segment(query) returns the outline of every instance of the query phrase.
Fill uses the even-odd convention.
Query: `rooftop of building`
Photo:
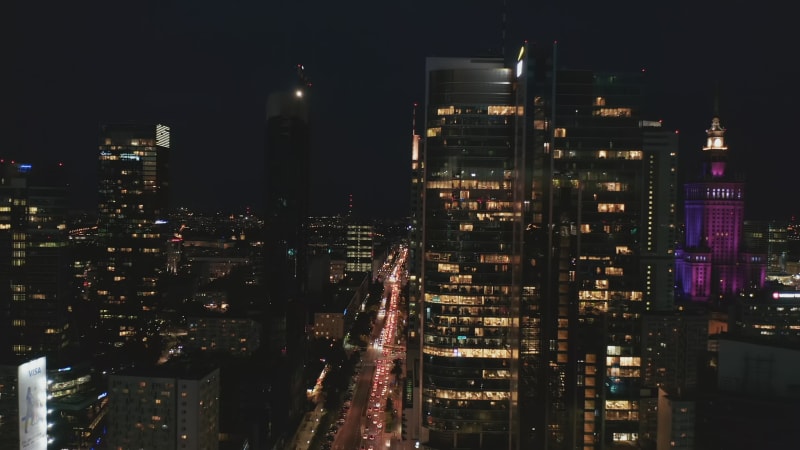
[[[219,366],[211,363],[192,360],[175,360],[162,365],[150,366],[135,366],[110,376],[125,377],[141,377],[164,378],[169,378],[191,380],[199,380],[204,378],[216,370],[219,370]]]
[[[733,331],[709,335],[709,340],[736,342],[745,344],[789,350],[794,351],[800,351],[800,341],[785,338],[778,336],[763,336],[743,335]]]

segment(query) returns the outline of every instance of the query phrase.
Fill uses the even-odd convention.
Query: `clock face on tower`
[[[713,147],[717,148],[721,148],[722,146],[722,139],[718,137],[716,138],[715,138],[713,143]]]

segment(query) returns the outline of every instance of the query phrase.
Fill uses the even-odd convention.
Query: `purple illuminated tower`
[[[745,184],[732,176],[727,169],[728,151],[724,135],[726,130],[721,126],[719,118],[714,116],[710,129],[706,130],[707,140],[703,150],[702,172],[698,179],[685,184],[685,238],[684,247],[676,252],[676,280],[679,292],[683,297],[693,301],[707,301],[713,298],[724,298],[749,289],[763,287],[766,271],[766,256],[747,252],[741,249],[744,216]]]

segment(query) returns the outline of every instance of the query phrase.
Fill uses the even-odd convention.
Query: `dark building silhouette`
[[[89,361],[80,351],[78,303],[71,284],[74,250],[68,238],[68,169],[60,163],[23,163],[0,159],[0,279],[3,287],[0,294],[0,404],[0,448],[19,447],[18,425],[20,418],[17,393],[17,364],[43,356],[48,360],[47,408],[52,414],[48,419],[48,438],[53,446],[70,446],[98,438],[101,434],[95,418],[102,407]]]
[[[284,434],[301,418],[305,404],[305,387],[303,381],[303,369],[308,311],[306,306],[307,262],[307,240],[309,197],[309,160],[311,140],[309,109],[310,83],[305,76],[302,66],[298,66],[298,76],[294,90],[272,93],[267,101],[265,167],[264,262],[263,273],[267,299],[264,342],[273,368],[268,374],[270,378],[269,439],[285,439]]]
[[[57,163],[39,165],[0,160],[0,361],[9,362],[22,361],[41,356],[57,359],[70,346],[72,320],[70,312],[73,304],[69,289],[70,261],[66,228],[67,212],[67,192],[66,169]]]
[[[714,384],[706,387],[705,401],[697,430],[698,448],[742,449],[761,448],[793,448],[800,437],[800,431],[796,425],[799,418],[800,393],[797,382],[800,371],[800,350],[795,342],[769,337],[765,339],[742,336],[735,331],[718,337]]]
[[[419,328],[420,280],[420,269],[422,265],[422,252],[421,248],[424,194],[424,142],[418,130],[417,119],[418,106],[415,102],[413,111],[411,141],[411,173],[408,233],[408,254],[407,263],[409,275],[408,286],[408,308],[409,332],[418,338]],[[412,353],[409,357],[413,358],[413,349],[409,345],[409,349]],[[410,334],[409,338],[414,338]]]

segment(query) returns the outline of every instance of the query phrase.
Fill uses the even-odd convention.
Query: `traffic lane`
[[[362,436],[362,424],[365,420],[365,414],[374,378],[376,364],[381,352],[369,345],[365,351],[361,353],[362,363],[361,374],[357,381],[350,408],[344,422],[337,433],[331,448],[335,450],[346,450],[359,449]],[[371,341],[378,338],[381,334],[386,319],[376,321],[370,334]]]
[[[371,383],[372,373],[371,363],[364,358],[362,364],[361,373],[357,379],[350,407],[347,412],[344,423],[340,426],[333,443],[332,448],[338,450],[348,450],[357,448],[357,444],[360,437],[358,433],[360,426],[360,418],[363,413],[368,397],[368,387]]]

